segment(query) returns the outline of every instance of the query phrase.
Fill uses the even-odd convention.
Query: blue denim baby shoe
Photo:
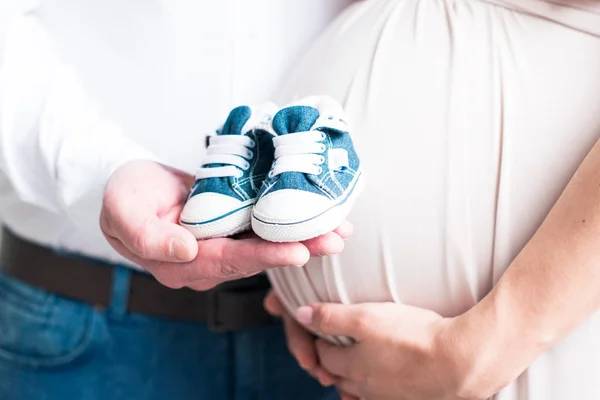
[[[289,242],[306,240],[332,231],[344,221],[363,188],[363,182],[361,164],[351,138],[342,107],[333,99],[326,97],[309,97],[296,104],[282,109],[273,117],[272,126],[277,135],[273,140],[275,147],[275,161],[261,190],[252,214],[252,228],[263,239],[275,242]]]
[[[228,236],[250,229],[251,210],[256,200],[258,192],[274,160],[273,132],[271,126],[272,118],[278,108],[273,104],[269,103],[256,107],[240,106],[232,110],[222,128],[217,131],[216,135],[209,137],[207,151],[202,163],[195,176],[196,180],[191,189],[180,217],[180,224],[188,229],[198,239],[203,239]]]

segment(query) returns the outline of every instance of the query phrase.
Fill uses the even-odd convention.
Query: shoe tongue
[[[252,111],[250,107],[246,106],[238,106],[231,111],[220,132],[220,135],[239,135],[244,134],[243,130],[245,125],[251,117]]]
[[[309,131],[320,116],[318,109],[308,106],[299,105],[297,106],[292,106],[282,109],[274,116],[272,124],[274,130],[278,135],[282,135],[299,132]]]

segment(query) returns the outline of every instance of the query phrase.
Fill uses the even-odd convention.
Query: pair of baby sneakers
[[[274,242],[291,242],[307,240],[332,231],[344,221],[363,187],[362,168],[349,131],[342,107],[333,99],[326,97],[310,97],[281,109],[270,103],[254,107],[240,106],[232,110],[222,127],[207,139],[207,149],[180,217],[180,224],[188,229],[198,240],[229,236],[252,229],[261,238]]]

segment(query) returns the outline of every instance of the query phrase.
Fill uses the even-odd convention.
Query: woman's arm
[[[539,229],[519,254],[487,297],[466,313],[454,319],[452,325],[465,336],[456,340],[461,344],[465,358],[472,361],[460,365],[469,365],[467,387],[477,392],[477,388],[492,384],[506,384],[516,377],[533,362],[535,358],[555,344],[600,307],[600,140],[586,157]]]
[[[325,384],[335,383],[353,398],[366,397],[370,399],[391,398],[397,396],[408,399],[434,398],[447,399],[487,399],[512,381],[542,353],[556,343],[600,306],[600,141],[585,159],[540,228],[509,267],[494,289],[479,303],[466,313],[454,318],[444,318],[430,311],[400,304],[386,303],[350,305],[332,304],[315,304],[298,310],[297,319],[311,330],[325,334],[349,336],[357,339],[354,345],[342,348],[317,340],[316,353],[311,346],[311,339],[292,327],[295,323],[290,317],[284,320],[288,328],[288,341],[293,354]]]

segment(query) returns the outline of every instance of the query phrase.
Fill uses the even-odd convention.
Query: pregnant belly
[[[600,39],[560,25],[474,0],[456,0],[449,6],[439,0],[371,0],[357,4],[342,15],[307,54],[280,94],[283,102],[302,95],[329,94],[343,102],[353,122],[355,139],[363,161],[367,182],[365,191],[350,216],[356,230],[339,256],[312,259],[305,268],[279,268],[268,273],[273,285],[289,309],[316,301],[354,302],[395,301],[428,308],[449,316],[463,312],[484,297],[533,234],[600,133]]]

